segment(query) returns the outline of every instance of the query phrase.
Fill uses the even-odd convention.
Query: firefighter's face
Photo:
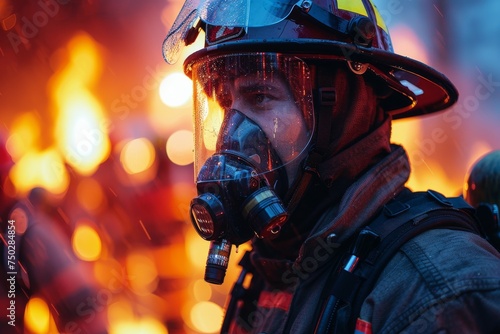
[[[231,82],[227,83],[226,88],[229,92],[231,104],[230,109],[238,110],[259,125],[282,160],[291,161],[299,154],[307,143],[308,137],[306,134],[308,130],[301,112],[295,101],[288,83],[281,77],[268,78],[264,79],[258,75],[254,74],[240,77]]]

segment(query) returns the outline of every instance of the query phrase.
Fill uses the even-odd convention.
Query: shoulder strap
[[[460,197],[448,198],[437,192],[430,190],[426,192],[412,192],[407,189],[386,204],[375,219],[360,232],[355,244],[353,254],[344,268],[337,276],[329,298],[318,323],[315,333],[326,333],[334,330],[340,332],[354,332],[354,328],[363,303],[375,284],[382,271],[401,246],[414,237],[426,231],[439,228],[456,229],[481,234],[478,223],[474,216],[474,209]],[[329,301],[332,305],[328,307]]]
[[[373,288],[378,278],[387,264],[401,247],[409,240],[431,229],[451,229],[467,231],[482,235],[478,222],[474,215],[474,210],[462,197],[447,198],[437,192],[430,190],[426,192],[412,193],[407,201],[402,202],[398,199],[393,200],[384,207],[384,212],[375,219],[367,228],[379,235],[381,239],[380,244],[368,254],[363,264],[356,273],[365,280],[352,304],[352,313],[350,323],[354,324],[356,319],[360,312],[363,302]]]

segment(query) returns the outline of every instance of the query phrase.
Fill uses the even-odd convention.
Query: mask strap
[[[291,193],[289,201],[287,201],[287,212],[291,215],[304,195],[313,177],[319,177],[318,167],[328,150],[330,138],[332,115],[336,100],[335,95],[335,91],[333,87],[324,87],[314,91],[315,106],[319,106],[319,112],[317,118],[317,125],[316,142],[310,151],[303,165],[302,172],[299,179]]]

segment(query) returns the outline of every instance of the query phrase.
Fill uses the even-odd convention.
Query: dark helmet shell
[[[473,206],[477,206],[481,203],[495,204],[500,206],[500,150],[495,150],[483,156],[474,163],[470,170],[469,174],[466,178],[464,189],[464,196],[468,203]]]

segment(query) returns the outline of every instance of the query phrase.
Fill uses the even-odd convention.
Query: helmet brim
[[[190,67],[193,62],[206,56],[221,54],[244,52],[270,52],[291,54],[304,59],[311,59],[324,57],[339,58],[339,60],[368,64],[370,70],[383,80],[378,84],[390,87],[391,93],[380,102],[384,110],[392,115],[393,119],[399,119],[432,114],[446,109],[454,104],[458,99],[458,91],[451,81],[442,73],[419,61],[403,56],[379,49],[358,46],[353,44],[338,41],[311,39],[282,40],[249,40],[229,42],[207,47],[192,54],[184,62],[185,73],[190,76]]]

